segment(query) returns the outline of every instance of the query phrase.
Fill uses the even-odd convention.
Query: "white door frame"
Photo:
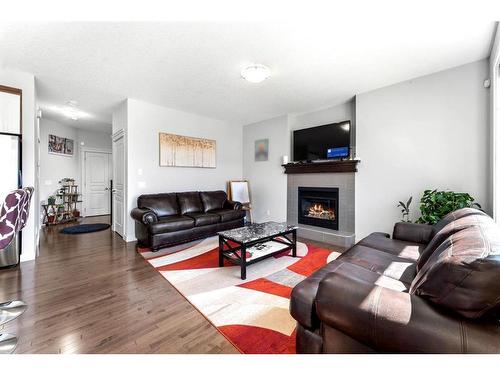
[[[101,153],[112,155],[112,150],[95,148],[87,147],[81,147],[80,152],[80,167],[81,185],[82,191],[81,189],[82,197],[82,214],[81,212],[82,217],[86,217],[86,207],[88,199],[87,200],[86,181],[86,161],[85,154],[86,152]],[[112,164],[112,157],[111,159],[110,158]]]

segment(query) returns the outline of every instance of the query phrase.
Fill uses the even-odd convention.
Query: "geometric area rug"
[[[295,332],[296,322],[289,313],[290,294],[294,286],[318,269],[339,256],[338,252],[303,243],[297,241],[297,258],[285,253],[261,261],[247,267],[247,280],[240,280],[240,267],[227,262],[222,269],[218,267],[218,237],[214,236],[206,239],[164,249],[157,252],[139,248],[138,252],[166,279],[214,326],[242,353],[253,354],[295,354]]]

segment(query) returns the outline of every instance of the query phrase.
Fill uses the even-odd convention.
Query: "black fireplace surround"
[[[298,223],[321,227],[336,230],[338,230],[339,216],[339,188],[302,187],[298,187]]]

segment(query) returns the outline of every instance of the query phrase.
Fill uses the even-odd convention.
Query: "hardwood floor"
[[[3,331],[17,334],[19,341],[16,353],[239,353],[228,341],[157,272],[136,252],[133,243],[126,244],[120,237],[109,230],[81,235],[65,235],[58,233],[62,226],[44,228],[41,239],[40,254],[36,261],[24,262],[17,269],[0,271],[0,300],[21,299],[28,303],[29,308],[21,317],[5,325]],[[93,217],[83,222],[109,222],[109,217]]]
[[[16,353],[238,353],[231,343],[221,334],[157,272],[136,252],[133,243],[126,244],[120,237],[109,230],[81,235],[66,235],[58,233],[62,226],[43,228],[41,237],[40,254],[36,261],[24,262],[16,269],[0,270],[0,300],[21,299],[28,303],[29,308],[21,317],[5,325],[2,332],[14,333],[20,338]],[[109,216],[88,218],[81,222],[109,222]],[[315,243],[325,247],[329,245]]]

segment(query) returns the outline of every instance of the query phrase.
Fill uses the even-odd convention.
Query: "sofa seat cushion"
[[[241,210],[221,209],[217,210],[213,210],[208,213],[219,215],[221,218],[221,222],[226,222],[241,219],[245,217],[245,211]]]
[[[337,259],[347,263],[351,263],[381,275],[404,282],[404,283],[411,284],[416,274],[416,262],[409,259],[401,258],[389,253],[361,245],[356,245]]]
[[[398,240],[391,239],[377,233],[372,233],[357,243],[364,246],[369,247],[394,255],[401,258],[408,259],[414,261],[418,260],[426,245],[417,243]]]
[[[149,225],[149,230],[151,234],[158,234],[178,231],[193,228],[194,226],[194,219],[186,216],[178,215],[172,215],[159,218],[159,221],[155,223]]]
[[[394,290],[400,292],[409,292],[411,284],[397,279],[382,275],[378,273],[352,263],[343,262],[341,258],[333,261],[339,263],[334,272],[362,282]]]
[[[191,217],[194,221],[194,226],[197,227],[213,224],[215,224],[219,223],[221,219],[219,215],[211,213],[198,212],[194,212],[186,215],[187,216]]]

